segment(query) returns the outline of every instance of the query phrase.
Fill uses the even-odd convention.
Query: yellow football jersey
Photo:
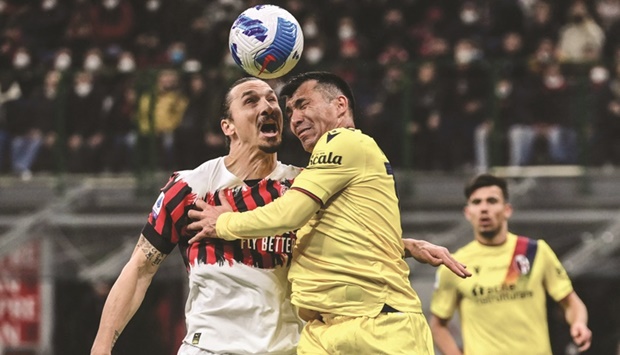
[[[409,268],[403,257],[404,249],[398,200],[392,169],[386,157],[372,138],[355,129],[340,128],[328,132],[322,136],[314,148],[308,165],[295,180],[291,189],[302,191],[320,202],[322,206],[318,212],[297,234],[298,240],[289,275],[292,285],[292,301],[295,305],[321,312],[352,316],[376,316],[385,303],[402,312],[421,312],[421,304],[409,281]]]
[[[467,265],[473,276],[467,279],[460,279],[444,266],[438,270],[435,288],[431,303],[431,313],[443,319],[450,319],[455,311],[459,311],[464,348],[464,353],[480,355],[514,354],[551,355],[551,349],[548,330],[546,304],[546,292],[557,302],[568,295],[574,290],[565,270],[548,244],[542,240],[534,240],[509,234],[505,243],[498,246],[486,246],[476,241],[472,241],[454,254],[454,258]]]

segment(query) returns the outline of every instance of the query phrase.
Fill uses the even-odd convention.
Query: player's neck
[[[262,179],[269,175],[276,168],[277,162],[277,154],[270,154],[259,151],[261,152],[250,153],[246,152],[240,153],[232,153],[225,157],[224,161],[227,169],[241,180],[256,179]]]
[[[487,246],[499,246],[504,244],[507,240],[507,232],[502,231],[494,236],[495,237],[490,238],[482,237],[484,236],[478,234],[474,237],[479,243],[484,245]]]

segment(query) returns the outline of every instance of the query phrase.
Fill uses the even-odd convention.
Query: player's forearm
[[[152,279],[153,274],[145,274],[141,275],[140,271],[132,265],[130,261],[124,268],[119,277],[113,286],[107,298],[104,306],[98,331],[91,351],[91,355],[100,354],[109,354],[121,333],[140,306]]]
[[[430,325],[434,342],[438,349],[445,355],[462,355],[462,351],[458,346],[447,325],[447,321],[439,319],[432,315]]]
[[[289,190],[286,194],[269,204],[251,211],[240,213],[224,213],[217,219],[216,228],[217,234],[220,238],[228,240],[241,239],[249,239],[281,234],[290,231],[296,230],[308,222],[320,207],[319,203],[309,197],[303,193],[293,190]]]
[[[564,309],[565,317],[566,320],[569,325],[572,325],[576,323],[580,323],[587,324],[588,320],[588,314],[587,309],[585,305],[574,291],[561,301],[561,304]]]

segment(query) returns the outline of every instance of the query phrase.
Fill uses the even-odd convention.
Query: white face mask
[[[99,69],[102,65],[102,61],[100,57],[96,55],[90,55],[88,56],[87,56],[84,62],[84,69],[91,71],[94,71]]]
[[[338,36],[340,40],[345,40],[353,38],[355,35],[355,30],[353,26],[347,25],[342,25],[341,27],[340,25],[338,32]]]
[[[603,67],[595,67],[591,69],[590,74],[590,80],[594,83],[598,84],[607,81],[609,77],[609,74],[607,69]]]
[[[135,64],[134,60],[128,57],[124,57],[120,59],[118,63],[117,68],[119,71],[124,73],[131,72],[135,70]]]
[[[511,94],[512,90],[512,86],[510,83],[506,82],[501,82],[503,83],[498,84],[496,88],[496,93],[497,97],[501,98],[505,98],[509,96]]]
[[[84,97],[88,95],[92,90],[92,84],[88,83],[78,83],[75,87],[75,93],[80,97]]]
[[[103,6],[107,9],[113,9],[117,7],[119,3],[119,0],[103,0]]]
[[[15,68],[20,69],[27,67],[30,63],[30,56],[25,53],[21,52],[16,54],[13,60],[13,64]]]
[[[465,10],[461,12],[460,17],[463,22],[467,24],[471,24],[474,23],[478,21],[479,17],[478,13],[474,10]]]
[[[303,31],[303,33],[306,38],[315,38],[318,34],[318,27],[315,21],[309,21],[304,24]]]
[[[188,59],[190,60],[185,61],[183,65],[183,70],[186,72],[190,73],[194,73],[199,72],[202,68],[202,67],[201,63],[197,60],[193,59]]]
[[[477,56],[477,51],[472,49],[473,50],[458,50],[455,54],[455,61],[459,64],[468,64],[472,62]]]
[[[158,10],[160,6],[160,2],[156,0],[150,0],[146,2],[146,9],[153,12]]]
[[[55,69],[63,71],[64,70],[68,69],[71,64],[71,58],[68,54],[64,53],[60,53],[57,57],[55,61],[55,66],[54,64]]]
[[[57,0],[44,0],[41,4],[41,8],[44,10],[50,10],[55,8],[57,4]]]
[[[306,48],[304,55],[306,59],[306,61],[310,64],[315,64],[319,62],[320,62],[323,57],[323,52],[320,48],[316,47],[311,47],[307,49]]]
[[[548,75],[544,77],[544,81],[545,85],[549,88],[554,89],[561,87],[564,83],[564,78],[560,75]]]

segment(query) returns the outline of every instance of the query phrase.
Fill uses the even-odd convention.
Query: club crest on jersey
[[[342,165],[342,161],[343,157],[341,155],[337,155],[332,152],[327,153],[325,152],[319,152],[313,154],[310,158],[308,166],[332,164],[337,165]]]
[[[158,219],[157,218],[161,210],[162,205],[163,205],[164,198],[164,194],[165,193],[161,192],[155,203],[152,208],[152,214],[154,219]]]
[[[515,265],[518,269],[521,275],[526,275],[530,273],[531,268],[529,259],[524,255],[520,254],[515,256],[514,261]]]

